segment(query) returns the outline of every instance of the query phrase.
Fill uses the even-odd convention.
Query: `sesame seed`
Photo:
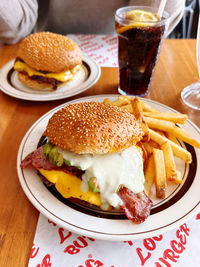
[[[104,153],[120,151],[134,144],[141,139],[143,133],[139,124],[135,119],[133,115],[115,106],[97,102],[84,102],[80,103],[71,104],[61,109],[55,113],[49,121],[47,128],[47,135],[51,141],[62,148],[78,153]]]

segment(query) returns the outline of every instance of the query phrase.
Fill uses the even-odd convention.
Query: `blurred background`
[[[182,19],[179,24],[178,24],[174,30],[168,37],[169,38],[196,38],[197,29],[199,12],[200,2],[200,0],[186,0],[186,2],[184,14]]]

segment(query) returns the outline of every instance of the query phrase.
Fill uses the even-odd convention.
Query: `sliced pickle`
[[[46,143],[48,144],[45,144],[43,152],[43,157],[49,156],[47,157],[49,157],[49,161],[53,164],[54,164],[59,167],[63,165],[64,162],[67,166],[72,166],[69,160],[64,159],[61,153],[58,152],[57,147],[52,145],[51,143]],[[80,170],[82,169],[78,166],[74,166],[77,168]]]
[[[117,193],[118,192],[125,186],[122,184],[120,184],[117,189]]]
[[[52,164],[56,164],[56,160],[58,156],[59,155],[56,147],[54,147],[50,150],[49,155],[49,160]]]
[[[64,160],[62,154],[58,153],[58,155],[56,159],[56,165],[59,167],[63,165]]]
[[[94,192],[100,192],[99,185],[97,179],[95,177],[91,177],[89,181],[88,180],[88,185],[91,191]]]
[[[71,166],[71,165],[70,161],[69,161],[65,159],[64,158],[64,162],[67,166]]]
[[[46,157],[50,152],[53,147],[51,143],[46,143],[43,150],[43,157]]]
[[[68,166],[72,166],[70,161],[69,161],[65,159],[64,158],[64,163]],[[77,166],[73,166],[79,169],[80,171],[81,169],[81,167]]]

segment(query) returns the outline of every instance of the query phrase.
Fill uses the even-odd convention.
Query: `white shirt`
[[[149,5],[158,8],[160,0],[110,0],[106,1],[98,0],[37,0],[13,0],[0,0],[0,44],[8,43],[7,44],[15,43],[29,34],[32,30],[41,31],[46,30],[63,34],[76,33],[87,33],[106,34],[114,32],[114,12],[120,7],[131,5]],[[166,6],[165,10],[170,13],[171,18],[168,30],[168,34],[173,30],[180,20],[184,12],[185,0],[168,0]]]

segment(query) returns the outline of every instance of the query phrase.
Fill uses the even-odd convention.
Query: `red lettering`
[[[64,253],[68,253],[68,254],[72,255],[76,254],[80,252],[80,249],[77,249],[74,245],[70,245],[68,246],[64,249]]]
[[[68,233],[65,237],[63,233],[64,231],[64,229],[63,228],[59,228],[58,230],[60,238],[60,244],[61,244],[73,234],[70,232],[68,232]]]
[[[89,259],[85,261],[86,267],[93,267],[95,265],[97,267],[103,266],[103,263],[98,260],[96,261],[92,259]],[[92,264],[91,266],[91,263],[94,263],[94,265]]]
[[[53,226],[56,226],[56,224],[48,219],[48,223],[51,224],[53,224]]]
[[[52,263],[50,261],[50,256],[48,253],[43,259],[41,266],[42,267],[51,267]]]
[[[176,234],[177,238],[179,238],[181,243],[184,245],[186,244],[186,236],[181,233],[180,230],[177,230]]]
[[[200,220],[200,214],[199,212],[196,216],[196,220]]]
[[[171,263],[170,265],[165,259],[161,258],[158,259],[168,267],[171,267]],[[160,263],[156,262],[155,265],[157,267],[162,267],[164,266],[160,265]]]
[[[175,252],[180,254],[181,253],[185,250],[185,248],[182,244],[177,242],[178,241],[172,240],[170,243],[170,244],[172,248]]]
[[[131,247],[133,244],[133,242],[131,241],[124,241],[124,243],[128,243]]]
[[[144,239],[143,241],[143,245],[144,245],[146,249],[151,251],[155,249],[156,247],[156,245],[153,239],[149,238],[148,239]]]
[[[146,257],[145,258],[142,254],[142,249],[140,248],[136,248],[136,251],[141,261],[141,265],[143,266],[147,260],[151,257],[151,253],[149,252],[148,252]]]
[[[174,253],[175,252],[170,249],[167,249],[165,250],[163,255],[166,260],[167,258],[174,262],[177,262],[177,260],[175,260],[179,258],[179,256]]]
[[[73,242],[73,245],[71,245],[67,246],[64,250],[65,253],[74,254],[76,254],[80,252],[80,248],[84,248],[88,246],[88,242],[84,239],[86,238],[93,242],[96,240],[94,238],[86,237],[85,236],[81,237],[80,236],[77,238],[78,240]],[[68,234],[68,237],[71,236],[71,231],[69,236]]]
[[[188,225],[184,224],[180,226],[180,227],[176,232],[176,236],[180,241],[180,242],[176,240],[171,240],[170,245],[171,249],[166,249],[163,254],[163,258],[159,258],[158,260],[163,263],[168,267],[172,267],[171,266],[166,260],[167,259],[171,260],[171,261],[176,263],[177,261],[180,257],[178,254],[182,254],[185,249],[186,241],[186,236],[189,236],[189,233],[190,229],[186,226]],[[156,262],[156,267],[162,267],[162,265],[158,262]],[[161,235],[160,238],[162,239]],[[155,238],[152,239],[156,240]]]
[[[189,236],[189,231],[190,231],[186,224],[184,224],[180,226],[180,230],[183,232],[188,236]]]
[[[158,235],[160,236],[151,237],[156,241],[161,241],[163,239],[163,235]]]
[[[95,239],[90,237],[87,237],[88,240],[89,239],[91,241],[95,241]],[[82,237],[86,238],[85,236]]]
[[[50,256],[48,253],[43,259],[41,264],[39,264],[35,267],[51,267],[52,263],[50,261]]]
[[[155,266],[157,267],[161,267],[163,266],[159,264],[161,263],[155,262]]]
[[[34,247],[35,245],[34,243],[32,247],[31,254],[30,254],[30,258],[33,258],[36,257],[37,254],[39,250],[39,247],[37,249]],[[35,251],[36,250],[36,251]]]
[[[96,261],[93,259],[92,258],[92,254],[90,254],[89,253],[88,258],[85,262],[86,266],[85,264],[85,267],[95,267],[94,266],[98,267],[103,266],[103,263],[101,261],[97,260]],[[84,267],[83,265],[79,265],[78,267]],[[94,265],[92,264],[91,266],[91,263],[94,263]],[[110,266],[113,267],[115,266]]]
[[[74,245],[79,248],[84,248],[88,246],[88,244],[86,240],[82,237],[80,237],[76,238],[82,242],[82,245],[80,244],[76,241],[73,242]]]

